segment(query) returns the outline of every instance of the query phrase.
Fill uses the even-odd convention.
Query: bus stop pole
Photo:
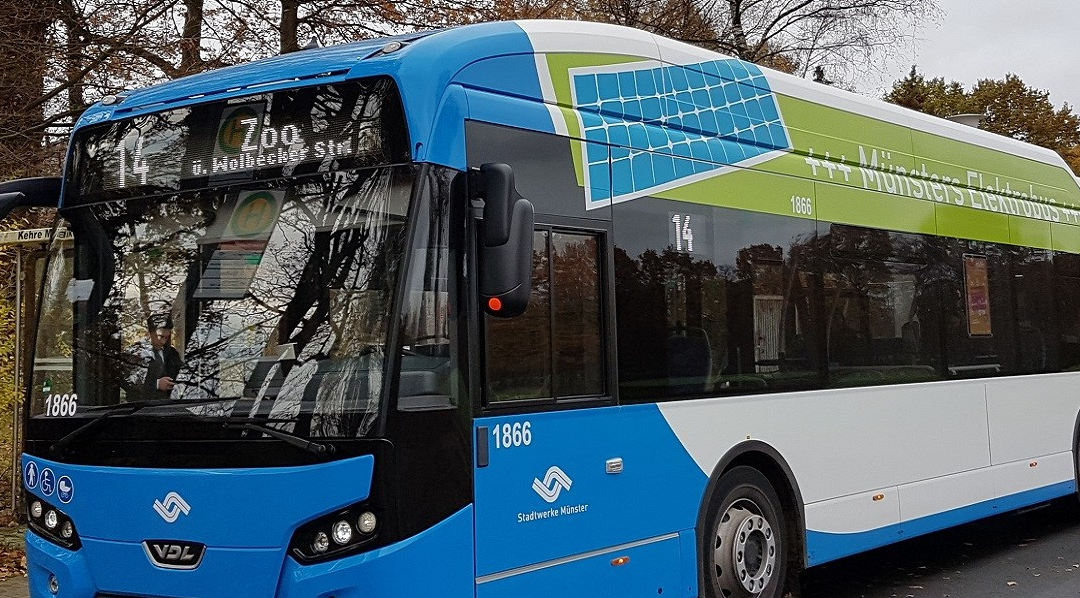
[[[22,374],[23,362],[22,358],[23,328],[22,324],[23,300],[23,273],[22,246],[16,246],[16,276],[15,333],[15,395],[17,399],[22,397]],[[20,499],[19,492],[21,479],[20,456],[22,447],[21,434],[21,400],[15,400],[12,421],[12,486],[11,493],[13,510],[17,513],[19,508]]]

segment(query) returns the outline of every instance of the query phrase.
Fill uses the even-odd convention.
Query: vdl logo
[[[163,568],[188,570],[197,568],[200,564],[206,549],[205,545],[200,543],[169,540],[148,540],[143,542],[144,550],[153,564]]]
[[[155,500],[153,506],[154,510],[168,523],[174,523],[179,517],[181,513],[185,515],[189,514],[191,507],[177,492],[171,492],[166,495],[164,501]]]
[[[557,466],[552,466],[546,473],[543,481],[534,478],[532,486],[536,493],[548,503],[554,503],[559,497],[563,490],[570,490],[572,482],[568,475]]]

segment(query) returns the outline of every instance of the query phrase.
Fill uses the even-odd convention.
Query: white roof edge
[[[675,64],[688,64],[708,60],[733,60],[732,56],[698,47],[684,42],[659,36],[655,36],[661,54],[668,63]]]
[[[765,67],[760,67],[775,92],[924,132],[950,138],[1071,170],[1062,157],[1052,150],[961,124],[841,89],[817,83]],[[636,55],[673,64],[689,64],[704,60],[733,59],[729,56],[621,25],[578,21],[548,20],[519,20],[514,22],[528,34],[537,53],[556,52],[587,52]]]
[[[550,20],[519,20],[513,22],[527,34],[536,53],[560,53],[583,52],[606,54],[621,54],[659,60],[659,54],[655,35],[640,30],[611,24],[576,21]]]
[[[974,144],[1041,162],[1068,168],[1063,159],[1053,150],[1026,143],[1001,135],[954,122],[883,101],[803,79],[784,73],[763,68],[772,87],[775,92],[873,118],[920,131]]]

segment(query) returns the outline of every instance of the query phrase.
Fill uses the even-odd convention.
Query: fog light
[[[59,590],[59,584],[58,580],[54,574],[50,574],[48,582],[48,586],[50,593],[54,595],[58,594]]]
[[[30,509],[32,517],[36,518],[40,518],[42,514],[43,510],[43,504],[39,501],[34,501],[31,505]]]
[[[44,519],[46,527],[48,527],[50,530],[55,529],[58,523],[58,516],[55,510],[49,510],[46,514]]]
[[[335,523],[332,529],[333,541],[340,545],[344,545],[351,541],[353,534],[352,526],[346,521],[342,520]]]
[[[60,531],[60,535],[64,540],[71,539],[74,534],[74,530],[73,525],[70,521],[65,521],[62,525]]]
[[[328,550],[330,543],[329,538],[325,532],[318,532],[315,537],[312,544],[312,549],[317,553],[322,553]]]
[[[366,534],[372,533],[376,527],[377,520],[375,515],[370,512],[363,512],[358,519],[357,526],[360,532]]]

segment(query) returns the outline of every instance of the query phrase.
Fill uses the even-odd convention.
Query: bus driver
[[[159,314],[150,317],[147,322],[148,341],[140,342],[134,351],[145,369],[145,374],[139,386],[143,399],[168,399],[175,385],[175,379],[182,365],[181,355],[172,345],[173,322],[170,316],[163,314]]]

